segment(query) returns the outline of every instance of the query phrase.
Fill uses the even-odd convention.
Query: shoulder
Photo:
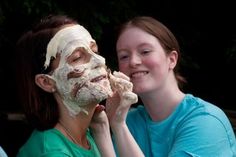
[[[209,102],[198,97],[196,97],[190,94],[187,94],[184,99],[182,103],[182,110],[183,110],[187,111],[193,115],[197,115],[210,116],[220,121],[228,121],[228,119],[226,115],[222,109],[215,105]]]
[[[58,144],[58,141],[61,141],[65,139],[59,131],[55,129],[51,129],[43,131],[34,130],[32,134],[31,135],[31,136],[28,141],[29,142],[32,144],[37,144],[35,145],[42,143],[40,142],[45,143]]]
[[[225,114],[222,109],[221,109],[217,106],[209,102],[198,97],[194,96],[190,94],[186,94],[185,98],[183,100],[178,107],[180,112],[182,112],[180,111],[190,114],[188,113],[195,114],[210,115],[216,117],[221,117],[226,118],[225,115]]]
[[[184,148],[190,152],[207,153],[211,150],[211,152],[216,154],[223,153],[223,149],[225,154],[230,153],[235,149],[236,145],[235,136],[231,125],[227,117],[221,109],[213,104],[206,101],[200,98],[190,95],[186,95],[182,103],[178,107],[175,118],[176,125],[175,140],[178,146],[172,151],[174,151]],[[199,148],[200,151],[195,151]],[[193,145],[189,145],[190,142]]]
[[[52,152],[54,152],[56,154],[67,154],[69,153],[66,149],[65,145],[66,141],[64,137],[60,134],[60,132],[55,129],[48,129],[50,130],[42,131],[34,130],[29,138],[26,142],[20,149],[18,153],[18,156],[32,156],[37,155],[39,156],[43,154],[49,154]]]
[[[186,95],[185,100],[183,100],[183,104],[180,107],[179,115],[185,115],[182,118],[181,123],[179,123],[180,128],[179,133],[182,134],[186,133],[190,131],[192,132],[190,133],[196,133],[195,135],[200,138],[200,136],[205,138],[206,139],[213,138],[210,140],[214,140],[222,138],[225,139],[233,139],[235,138],[234,133],[232,127],[228,118],[225,114],[220,108],[213,104],[200,98],[196,97],[192,95]]]

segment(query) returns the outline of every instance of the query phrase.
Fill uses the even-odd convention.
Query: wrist
[[[117,123],[119,122],[111,124],[111,129],[114,134],[120,133],[124,130],[127,129],[127,126],[125,121],[121,122]]]

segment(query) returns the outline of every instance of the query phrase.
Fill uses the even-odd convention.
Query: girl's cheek
[[[124,71],[125,69],[126,66],[127,68],[126,64],[119,64],[119,69],[120,71]]]
[[[123,66],[123,65],[119,67],[119,71],[120,71],[126,75],[128,75],[128,72],[129,70],[127,66]]]

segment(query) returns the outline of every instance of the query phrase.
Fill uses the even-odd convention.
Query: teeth
[[[147,74],[147,72],[138,72],[134,73],[130,76],[134,78],[137,77],[143,76]]]

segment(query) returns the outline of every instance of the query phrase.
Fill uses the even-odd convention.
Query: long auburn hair
[[[44,69],[44,62],[46,58],[46,52],[47,46],[50,40],[61,27],[68,24],[78,24],[75,20],[64,15],[50,15],[43,18],[30,30],[22,35],[18,41],[16,45],[17,63],[17,76],[18,94],[20,102],[23,107],[27,120],[33,127],[39,130],[43,130],[48,129],[54,127],[58,120],[59,116],[58,106],[52,94],[44,91],[36,85],[35,80],[35,74],[47,74],[50,70],[50,66],[46,69]]]

